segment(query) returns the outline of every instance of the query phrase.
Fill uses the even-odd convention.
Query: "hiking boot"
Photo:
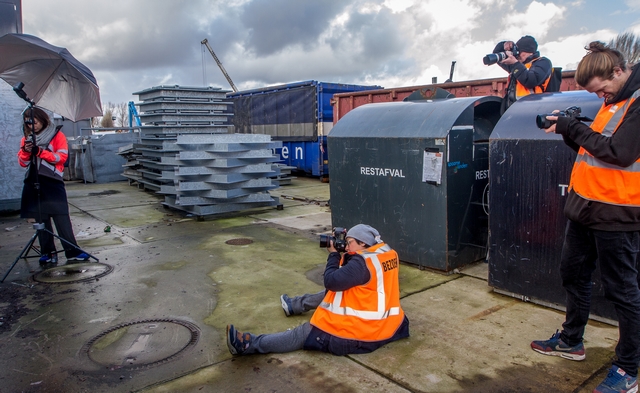
[[[89,260],[90,256],[86,253],[82,252],[76,256],[67,258],[67,261],[85,261]]]
[[[280,298],[282,307],[284,312],[287,317],[293,315],[293,310],[291,300],[288,296],[287,294],[282,294]]]
[[[634,393],[638,392],[638,387],[637,378],[627,375],[625,371],[614,365],[609,371],[607,377],[594,389],[593,393]]]
[[[580,361],[585,359],[585,350],[582,342],[574,346],[569,346],[562,341],[561,337],[561,333],[557,330],[549,340],[539,341],[531,341],[531,348],[535,351],[546,355],[557,356],[571,360]]]
[[[227,345],[229,350],[232,355],[242,355],[246,351],[249,346],[251,342],[251,335],[248,333],[243,333],[236,330],[233,325],[227,325]]]

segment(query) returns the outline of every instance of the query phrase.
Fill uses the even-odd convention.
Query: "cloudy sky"
[[[624,31],[640,34],[640,0],[318,0],[22,0],[24,33],[35,35],[55,45],[65,47],[92,70],[99,83],[103,102],[119,103],[138,99],[134,92],[159,85],[214,86],[231,90],[212,57],[200,43],[206,37],[239,90],[306,80],[382,86],[386,88],[430,84],[434,76],[441,82],[448,78],[452,61],[457,61],[453,81],[496,77],[506,75],[498,66],[484,66],[481,59],[501,40],[516,40],[526,33],[535,36],[541,53],[566,70],[574,68],[585,53],[583,47],[592,40],[608,41]]]

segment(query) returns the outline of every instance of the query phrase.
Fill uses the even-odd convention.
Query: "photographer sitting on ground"
[[[537,41],[531,36],[522,36],[515,44],[513,41],[503,41],[497,44],[492,53],[504,52],[509,56],[497,64],[502,68],[509,73],[507,91],[501,105],[501,114],[505,112],[508,107],[521,97],[531,94],[538,94],[547,91],[547,86],[551,78],[552,70],[552,64],[550,60],[539,55]],[[514,44],[517,49],[515,52],[514,50]],[[513,53],[518,52],[516,57]]]
[[[388,343],[409,336],[409,322],[400,305],[398,276],[400,264],[397,253],[381,240],[377,230],[368,225],[358,224],[349,230],[346,235],[346,253],[340,255],[331,240],[328,247],[330,252],[324,274],[324,284],[327,292],[319,304],[310,321],[290,330],[278,333],[256,335],[237,331],[232,324],[227,326],[227,345],[232,355],[243,355],[259,353],[280,353],[303,349],[320,351],[340,355],[371,352]]]

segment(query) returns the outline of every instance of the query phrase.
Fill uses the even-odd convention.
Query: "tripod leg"
[[[32,236],[28,243],[27,244],[22,250],[18,257],[15,260],[6,273],[0,281],[0,283],[4,281],[20,259],[24,257],[25,257],[28,252],[28,251],[32,246],[36,238],[37,238],[38,232],[36,231]]]
[[[65,244],[66,244],[81,252],[86,254],[91,258],[92,258],[97,262],[99,262],[99,259],[85,251],[76,245],[46,229],[42,230],[48,233],[49,233],[53,236],[58,239]]]

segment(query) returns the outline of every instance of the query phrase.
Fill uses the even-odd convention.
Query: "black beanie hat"
[[[528,52],[530,53],[534,53],[537,51],[538,45],[535,39],[531,36],[527,35],[520,38],[516,43],[516,45],[520,51]]]

